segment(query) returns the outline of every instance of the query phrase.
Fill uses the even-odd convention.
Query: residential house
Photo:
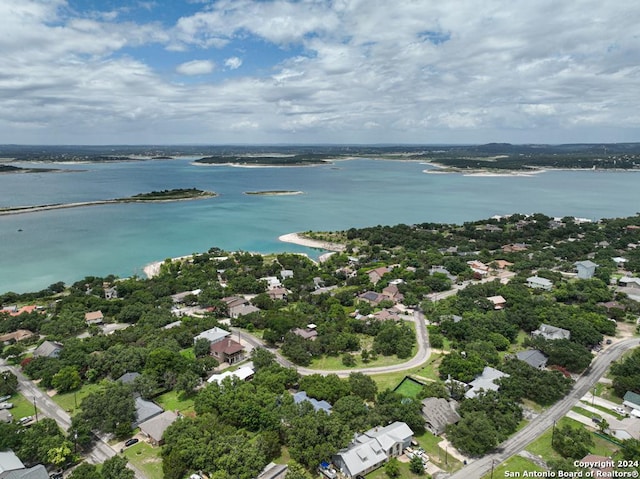
[[[390,268],[385,266],[386,267],[380,267],[372,270],[367,273],[369,277],[369,279],[374,285],[378,283],[386,273],[390,272],[391,270]]]
[[[286,300],[289,293],[289,291],[285,288],[279,287],[277,288],[269,289],[267,292],[268,296],[273,300]]]
[[[135,412],[135,420],[133,426],[136,427],[152,418],[157,416],[163,413],[163,408],[151,401],[146,400],[137,394],[134,398]]]
[[[629,261],[626,258],[622,257],[614,257],[612,259],[618,268],[620,269],[624,268],[625,264]]]
[[[526,350],[518,352],[515,357],[520,360],[525,362],[531,366],[537,369],[544,369],[546,366],[548,358],[541,352],[539,350],[531,349]]]
[[[491,263],[494,263],[497,269],[503,270],[509,267],[509,266],[513,266],[513,263],[505,260],[500,259],[496,260],[495,260]]]
[[[623,398],[623,405],[628,407],[632,409],[632,415],[635,411],[637,413],[633,415],[638,415],[640,412],[640,394],[635,393],[631,391],[627,391]]]
[[[160,414],[138,425],[141,431],[149,440],[153,445],[158,446],[163,444],[163,434],[170,425],[178,419],[178,415],[172,411],[165,411]]]
[[[570,339],[570,331],[565,329],[549,325],[542,323],[537,329],[531,333],[534,336],[541,336],[545,339],[551,340],[562,339]]]
[[[398,313],[395,309],[382,309],[382,310],[371,315],[370,316],[375,319],[381,321],[389,321],[387,320],[399,321],[402,319]]]
[[[0,336],[0,343],[16,342],[32,338],[35,334],[31,332],[32,331],[21,329],[16,330],[16,331],[9,333]]]
[[[542,289],[548,291],[552,289],[553,283],[549,280],[545,278],[539,277],[536,275],[527,278],[527,287],[537,289]]]
[[[280,288],[282,285],[280,279],[274,276],[267,276],[269,277],[264,277],[260,278],[260,281],[263,281],[267,283],[267,288],[270,289]]]
[[[595,270],[598,265],[590,260],[575,262],[574,264],[577,270],[577,277],[580,279],[589,279],[594,276]]]
[[[501,248],[503,252],[508,253],[520,252],[525,251],[528,249],[528,245],[524,243],[514,243],[512,244],[507,244],[502,246]]]
[[[443,398],[430,397],[422,400],[422,414],[425,420],[425,428],[435,435],[441,435],[445,430],[448,425],[457,423],[461,418],[456,410],[457,404],[455,401],[448,401]]]
[[[220,363],[224,362],[231,365],[241,361],[244,359],[244,347],[239,342],[227,337],[210,345],[210,352]]]
[[[264,469],[255,479],[283,479],[286,477],[288,470],[288,465],[284,464],[276,464],[271,461]]]
[[[506,302],[505,298],[500,295],[496,296],[492,296],[487,298],[487,300],[491,302],[493,304],[494,310],[502,310],[506,306]]]
[[[259,309],[250,304],[248,300],[243,297],[237,296],[233,296],[222,298],[222,302],[226,303],[228,315],[232,318],[237,318],[240,316],[250,314],[259,311]]]
[[[63,348],[63,345],[59,343],[47,340],[39,346],[33,351],[33,356],[37,357],[41,357],[58,358]]]
[[[368,303],[373,306],[377,306],[379,303],[388,298],[381,294],[373,291],[368,291],[359,295],[358,294],[358,299]]]
[[[206,382],[211,383],[215,382],[219,384],[226,378],[236,378],[243,381],[246,381],[252,378],[255,372],[253,362],[250,362],[239,368],[234,371],[224,371],[223,373],[215,374],[208,378]]]
[[[171,295],[172,300],[174,304],[184,303],[186,298],[192,296],[197,296],[201,293],[201,289],[197,289],[195,290],[182,292]]]
[[[313,340],[315,340],[318,335],[317,329],[308,327],[304,329],[300,328],[295,328],[292,332],[296,335],[304,339]]]
[[[27,469],[13,451],[9,450],[0,452],[0,479],[49,479],[49,476],[44,465],[39,464]]]
[[[118,298],[118,294],[117,287],[113,286],[113,287],[106,286],[108,287],[104,287],[104,293],[105,299],[109,300]]]
[[[85,313],[84,318],[87,325],[99,324],[103,324],[104,317],[103,313],[99,310],[98,311],[94,311]]]
[[[404,449],[410,445],[413,438],[413,432],[404,422],[395,422],[387,426],[373,428],[363,434],[356,435],[353,442],[346,448],[341,450],[333,456],[333,462],[340,471],[349,479],[354,478],[358,475],[365,475],[380,467],[392,457],[401,455]]]
[[[621,287],[625,287],[629,288],[640,289],[640,278],[636,277],[629,277],[625,276],[618,279],[618,285]]]
[[[386,298],[396,303],[402,302],[404,299],[404,295],[400,291],[397,284],[391,284],[382,290],[382,295]]]
[[[280,273],[281,278],[284,280],[295,277],[294,276],[294,272],[293,270],[283,269]]]
[[[178,327],[182,325],[182,320],[177,320],[162,327],[162,329],[167,330],[172,329],[176,327]]]
[[[442,266],[432,266],[430,269],[430,275],[437,273],[446,275],[448,279],[454,283],[456,282],[457,278],[456,276],[451,274],[447,269]]]
[[[231,333],[219,327],[215,327],[205,331],[194,337],[194,343],[199,339],[207,339],[211,345],[231,336]]]
[[[332,407],[331,404],[324,400],[318,400],[307,395],[306,391],[299,391],[293,395],[294,403],[298,404],[302,402],[309,402],[313,407],[315,411],[323,410],[330,415]]]
[[[133,384],[138,377],[142,375],[141,374],[137,372],[127,372],[116,380],[124,384]]]
[[[251,304],[247,303],[248,304],[243,304],[233,308],[231,311],[230,316],[233,318],[237,318],[241,316],[248,315],[260,311],[260,309]]]
[[[469,385],[471,387],[465,394],[465,398],[474,398],[483,391],[487,391],[491,390],[495,391],[499,391],[499,386],[496,381],[504,377],[509,377],[509,375],[489,366],[486,366],[481,375],[475,378]]]
[[[473,272],[475,277],[479,279],[488,275],[490,270],[489,266],[479,261],[475,260],[470,260],[472,261],[467,261],[467,265],[470,267]]]
[[[15,305],[13,306],[3,307],[0,311],[8,314],[13,317],[18,316],[24,313],[31,313],[39,308],[35,305],[31,305],[23,306],[19,308]]]

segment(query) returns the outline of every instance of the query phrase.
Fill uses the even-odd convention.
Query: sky
[[[640,142],[640,3],[636,0],[454,0],[0,0],[0,144],[395,144]]]

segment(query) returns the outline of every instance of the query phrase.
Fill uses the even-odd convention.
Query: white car
[[[617,413],[625,416],[629,414],[627,412],[624,408],[620,407],[614,407],[613,411],[614,410]]]
[[[7,402],[1,402],[0,405],[0,409],[10,409],[14,407],[13,403]]]

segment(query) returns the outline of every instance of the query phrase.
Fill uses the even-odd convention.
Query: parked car
[[[27,416],[20,418],[18,422],[20,423],[18,424],[25,424],[33,420],[33,416]]]
[[[128,440],[124,443],[125,448],[133,445],[139,442],[139,439],[135,438],[132,438]]]
[[[592,416],[592,418],[591,418],[593,422],[598,424],[601,423],[602,423],[603,419],[597,416]]]
[[[620,407],[614,407],[613,411],[614,410],[617,413],[624,416],[628,415],[628,413],[624,408]]]
[[[10,409],[14,407],[13,403],[7,402],[0,402],[0,409]]]
[[[8,395],[0,397],[0,402],[4,402],[10,399],[11,397],[11,395]]]

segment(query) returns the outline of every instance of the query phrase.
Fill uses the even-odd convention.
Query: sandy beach
[[[167,260],[161,260],[163,261],[158,261],[150,263],[143,267],[143,271],[148,279],[150,279],[156,276],[160,273],[161,265]],[[194,255],[179,256],[181,257],[170,258],[171,262],[175,261],[179,261],[190,258]]]
[[[315,240],[308,238],[303,237],[301,233],[291,233],[280,236],[279,239],[280,241],[299,245],[308,247],[322,249],[330,251],[341,252],[345,250],[346,246],[342,244],[338,243],[333,243],[319,240]]]

